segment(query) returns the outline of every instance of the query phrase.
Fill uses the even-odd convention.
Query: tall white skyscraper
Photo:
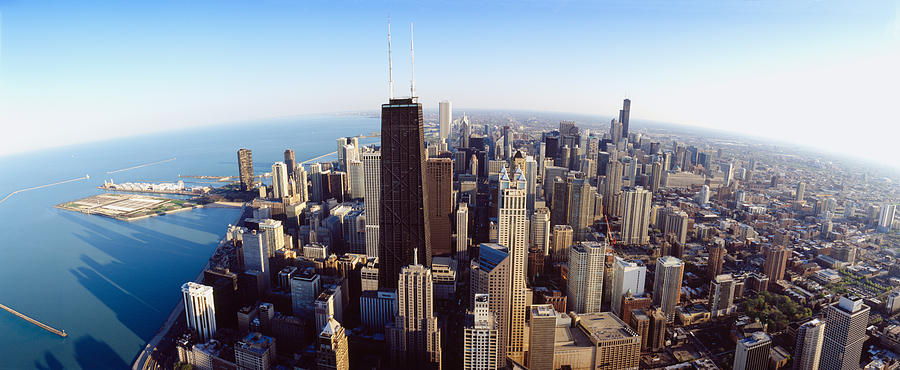
[[[507,356],[519,362],[524,361],[524,335],[526,300],[526,274],[528,239],[528,224],[526,204],[527,195],[525,187],[526,179],[519,168],[510,180],[504,168],[500,175],[500,196],[498,207],[498,244],[508,247],[511,261],[511,307],[509,344],[507,348]]]
[[[709,306],[711,317],[717,317],[722,315],[726,315],[731,313],[734,307],[733,303],[735,286],[736,285],[732,274],[721,274],[716,276],[710,284]]]
[[[635,296],[642,296],[644,292],[646,268],[641,261],[627,261],[617,256],[613,265],[613,271],[611,285],[611,299],[610,306],[613,312],[622,318],[622,298],[629,290]]]
[[[363,199],[365,192],[365,185],[364,166],[362,161],[358,160],[348,161],[348,167],[347,171],[350,183],[350,194],[352,199]]]
[[[305,202],[309,201],[309,195],[308,174],[301,164],[295,164],[296,167],[294,171],[295,180],[295,187],[298,194],[300,198],[300,202]]]
[[[826,314],[826,324],[824,336],[822,353],[819,370],[831,370],[858,369],[863,346],[867,336],[865,332],[870,312],[870,307],[864,304],[862,299],[856,296],[842,296],[838,302],[831,305]]]
[[[489,370],[498,368],[498,331],[495,325],[494,318],[489,308],[489,294],[476,294],[474,300],[474,308],[471,319],[471,323],[465,327],[464,334],[463,369],[470,370],[480,369],[485,369]]]
[[[896,205],[892,204],[884,203],[881,207],[881,209],[878,221],[877,230],[879,232],[889,232],[892,227],[896,212]]]
[[[567,306],[569,310],[578,313],[593,313],[601,311],[602,291],[605,262],[606,243],[590,242],[582,242],[571,247],[569,252],[568,269],[568,289]]]
[[[284,162],[275,162],[272,167],[273,196],[275,198],[279,198],[288,197],[292,195],[289,185],[287,166]]]
[[[621,234],[622,234],[622,243],[630,245],[644,245],[649,244],[649,232],[650,211],[652,204],[652,193],[640,187],[637,187],[632,190],[625,192],[624,207],[625,207]]]
[[[468,207],[466,202],[460,202],[456,214],[456,250],[457,260],[460,263],[466,263],[468,260],[468,247],[469,243],[468,234]]]
[[[216,332],[215,308],[212,287],[192,282],[189,282],[182,285],[182,290],[184,301],[185,316],[189,328],[198,334],[202,343],[212,339]]]
[[[270,219],[266,219],[259,223],[259,230],[262,235],[263,241],[266,246],[267,257],[273,257],[276,251],[284,249],[285,247],[284,233],[281,221]]]
[[[550,211],[546,207],[535,209],[531,217],[530,228],[530,233],[531,245],[538,248],[544,252],[544,255],[550,255],[550,243],[549,239],[550,235]]]
[[[362,154],[362,158],[365,181],[364,201],[366,216],[366,255],[373,258],[378,256],[380,206],[381,186],[381,158],[380,151],[366,152]]]
[[[822,352],[826,322],[817,318],[802,324],[798,331],[793,362],[794,364],[793,370],[818,370],[820,365],[820,360]]]
[[[709,203],[710,195],[710,189],[708,185],[702,185],[701,189],[697,196],[696,200],[699,206],[704,206]]]
[[[661,308],[668,322],[674,322],[675,311],[680,299],[680,294],[684,267],[684,263],[678,258],[671,256],[664,256],[657,259],[652,298],[653,305]]]
[[[452,108],[450,100],[444,100],[439,103],[439,134],[441,139],[448,140],[450,131],[450,127],[452,120]]]
[[[310,183],[309,192],[309,200],[315,202],[320,202],[324,200],[322,177],[323,172],[322,167],[320,163],[314,163],[309,166],[308,178]]]

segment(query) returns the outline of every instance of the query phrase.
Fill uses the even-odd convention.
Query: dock
[[[69,335],[63,330],[59,330],[52,327],[34,319],[2,304],[0,304],[0,308],[1,308],[24,320],[29,322],[41,328],[59,336],[64,338]]]

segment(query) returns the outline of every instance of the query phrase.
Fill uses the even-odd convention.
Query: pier
[[[62,184],[71,182],[84,180],[89,179],[88,174],[83,177],[77,178],[58,182],[44,185],[27,188],[14,191],[10,193],[4,198],[0,199],[0,203],[4,202],[15,194],[27,191],[35,190],[43,188]]]
[[[69,335],[63,330],[59,330],[52,327],[34,319],[2,304],[0,304],[0,308],[1,308],[24,320],[29,322],[41,328],[59,336],[64,338]]]
[[[140,168],[168,162],[176,160],[176,158],[174,157],[169,159],[138,165],[126,168],[109,171],[106,172],[106,174],[111,174]]]

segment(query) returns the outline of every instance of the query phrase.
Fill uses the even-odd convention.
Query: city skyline
[[[891,151],[894,135],[867,135],[870,130],[898,131],[884,120],[897,115],[888,90],[900,77],[891,66],[900,63],[900,4],[885,1],[850,5],[827,2],[805,3],[735,3],[703,4],[696,2],[633,4],[614,1],[602,3],[518,4],[507,17],[499,17],[502,3],[487,4],[475,15],[464,5],[378,3],[344,9],[309,5],[247,7],[233,3],[178,6],[169,3],[108,7],[96,3],[70,10],[66,4],[35,6],[9,3],[0,6],[0,121],[9,122],[17,141],[0,149],[0,156],[81,142],[176,129],[328,112],[369,111],[383,98],[388,73],[383,66],[387,17],[395,19],[395,91],[402,95],[409,78],[406,22],[418,22],[420,97],[427,111],[436,110],[439,101],[449,99],[458,113],[467,109],[530,110],[616,117],[615,101],[627,96],[636,100],[633,130],[641,130],[641,121],[669,122],[773,139],[880,162],[897,169],[900,164],[883,160]],[[237,21],[260,26],[252,32],[226,28]],[[515,19],[534,19],[548,26],[536,31]],[[316,19],[301,21],[313,14],[331,14],[336,25]],[[543,48],[537,54],[519,41],[527,38]],[[128,32],[117,34],[109,31],[129,22]],[[308,36],[328,29],[328,41]],[[299,92],[298,86],[315,86],[315,93]],[[616,50],[622,57],[609,59],[607,50]],[[828,25],[839,19],[844,26],[839,30]],[[539,94],[512,93],[525,87]],[[186,22],[202,11],[204,20]],[[64,17],[68,10],[86,17]],[[252,52],[236,55],[239,46]],[[822,81],[839,88],[822,88]]]

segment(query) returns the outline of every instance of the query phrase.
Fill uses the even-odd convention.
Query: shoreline
[[[158,344],[169,332],[184,310],[184,299],[181,297],[154,336],[145,346],[136,357],[132,365],[132,370],[137,370],[144,369],[153,352],[155,351]],[[201,283],[204,271],[209,268],[211,263],[210,259],[217,254],[222,247],[227,244],[227,235],[221,238],[217,246],[212,252],[198,275],[192,282]],[[246,205],[242,202],[240,207],[241,211],[236,220],[231,224],[235,225],[240,222],[244,213]],[[238,208],[232,204],[236,202],[224,202],[218,206],[208,208]],[[203,208],[202,206],[196,208]]]

